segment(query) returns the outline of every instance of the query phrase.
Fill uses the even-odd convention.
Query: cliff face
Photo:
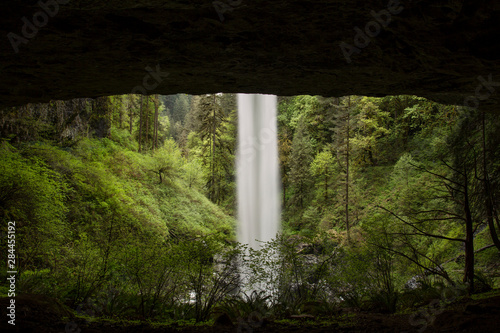
[[[5,1],[0,6],[0,106],[79,97],[93,97],[134,92],[169,94],[181,92],[195,94],[219,92],[258,92],[282,95],[311,94],[334,96],[353,94],[378,96],[390,94],[414,94],[446,103],[477,105],[492,110],[500,99],[500,45],[497,41],[500,34],[500,2],[493,0],[399,0],[288,0],[228,0],[214,1],[178,0],[120,0],[98,1],[63,0]]]

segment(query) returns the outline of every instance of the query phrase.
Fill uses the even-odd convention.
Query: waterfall
[[[268,241],[274,238],[279,229],[280,221],[280,187],[276,116],[277,112],[277,97],[272,95],[238,94],[238,143],[237,178],[238,218],[239,222],[238,233],[238,242],[249,245],[252,249],[259,249],[259,241]]]

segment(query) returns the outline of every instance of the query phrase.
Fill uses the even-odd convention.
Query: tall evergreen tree
[[[318,153],[311,164],[311,173],[316,179],[316,186],[317,200],[321,202],[321,206],[323,210],[328,209],[329,206],[331,206],[332,190],[332,183],[334,179],[334,173],[336,166],[335,160],[329,147],[325,147],[324,150]]]
[[[380,148],[382,145],[382,138],[390,134],[388,127],[390,113],[382,111],[378,108],[378,99],[369,97],[364,97],[359,100],[355,101],[356,111],[358,112],[357,119],[357,127],[355,130],[355,134],[351,142],[355,149],[355,156],[357,164],[364,165],[377,165],[380,159]]]
[[[155,108],[154,119],[154,124],[153,143],[153,150],[156,150],[158,147],[158,137],[159,117],[159,98],[157,93],[154,97],[154,104]]]
[[[142,152],[143,136],[143,101],[144,98],[142,94],[140,97],[139,122],[139,127],[138,140],[139,146],[138,151],[141,152]]]
[[[226,117],[220,104],[216,94],[202,96],[197,105],[199,109],[195,112],[198,117],[197,121],[199,125],[198,133],[202,143],[201,155],[203,164],[205,169],[207,193],[210,200],[216,203],[221,203],[227,196],[227,178],[231,177],[234,154],[234,146],[235,128],[234,123],[235,113],[233,112],[231,117]],[[232,122],[228,122],[231,118]],[[232,129],[232,133],[228,134]]]
[[[336,122],[334,138],[335,145],[337,152],[337,159],[342,170],[341,175],[343,186],[340,192],[343,196],[345,220],[345,226],[349,237],[350,234],[350,225],[349,212],[350,208],[349,206],[350,202],[349,197],[351,182],[350,176],[351,174],[351,150],[352,148],[351,141],[353,126],[353,120],[351,106],[351,96],[348,96],[337,103],[334,107]]]
[[[290,203],[299,209],[303,209],[309,196],[311,182],[310,169],[310,162],[311,164],[313,150],[312,150],[310,138],[307,132],[306,125],[303,117],[299,122],[292,142],[290,166],[290,181],[293,185],[293,195]]]

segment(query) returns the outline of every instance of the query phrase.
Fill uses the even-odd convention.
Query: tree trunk
[[[125,106],[123,102],[123,97],[119,97],[120,99],[119,117],[119,129],[122,129],[123,121],[123,115]]]
[[[327,170],[325,170],[325,187],[324,191],[325,189],[324,197],[325,203],[325,207],[327,206],[328,198],[328,179]]]
[[[347,118],[346,127],[346,138],[347,142],[346,155],[346,196],[345,206],[346,222],[346,229],[348,237],[348,240],[350,240],[350,236],[349,215],[349,156],[350,144],[349,140],[350,140],[349,136],[350,132],[350,109],[351,105],[350,100],[350,96],[349,96],[347,113],[346,120]]]
[[[215,201],[215,150],[216,130],[216,94],[214,94],[213,97],[213,130],[212,135],[213,133],[212,143],[213,147],[212,152],[212,171],[211,169],[212,175],[212,201],[216,202]]]
[[[159,97],[156,93],[154,101],[155,105],[154,124],[154,135],[153,150],[156,150],[158,147],[158,119],[159,101]]]
[[[283,209],[285,209],[286,205],[286,184],[287,183],[283,182]]]
[[[93,107],[93,111],[91,115],[91,121],[90,125],[96,137],[101,138],[105,138],[109,137],[111,124],[110,119],[111,119],[110,112],[110,102],[108,97],[99,97],[94,100]]]
[[[465,165],[464,168],[464,210],[466,226],[465,253],[465,262],[464,275],[463,282],[468,283],[468,293],[471,294],[474,290],[474,253],[473,240],[474,242],[473,228],[472,215],[470,209],[470,205],[468,195],[468,175]]]
[[[128,104],[129,112],[129,133],[132,134],[133,128],[133,102],[132,104],[133,95],[129,95],[129,100]]]
[[[139,123],[140,121],[139,130],[139,152],[142,152],[142,137],[143,119],[143,95],[141,95],[140,100],[140,116]]]
[[[149,96],[146,96],[146,106],[145,110],[146,114],[146,129],[145,134],[146,132],[145,145],[146,149],[149,149],[149,100],[150,100]]]
[[[482,156],[483,160],[483,188],[485,197],[485,201],[487,218],[488,225],[491,237],[494,244],[500,252],[500,241],[497,234],[493,218],[493,200],[490,189],[490,183],[487,171],[486,154],[486,149],[485,126],[485,114],[483,110],[482,115],[482,148],[483,152]]]

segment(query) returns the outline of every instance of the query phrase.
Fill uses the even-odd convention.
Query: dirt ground
[[[354,312],[337,314],[338,320],[334,316],[327,323],[313,320],[309,318],[297,318],[286,323],[267,322],[259,323],[250,323],[242,322],[235,324],[223,321],[219,324],[209,327],[152,326],[147,323],[131,325],[96,320],[91,322],[80,318],[75,318],[73,313],[57,301],[48,297],[36,295],[24,295],[16,297],[16,315],[15,326],[8,324],[7,309],[9,298],[0,298],[1,313],[0,332],[23,332],[43,333],[47,332],[68,333],[92,333],[103,332],[107,333],[146,332],[155,333],[164,332],[187,333],[199,332],[208,333],[249,333],[253,332],[258,333],[304,332],[311,333],[330,332],[385,332],[389,333],[442,332],[500,333],[500,295],[480,300],[462,299],[446,308],[432,307],[410,314],[391,315],[375,313]]]

